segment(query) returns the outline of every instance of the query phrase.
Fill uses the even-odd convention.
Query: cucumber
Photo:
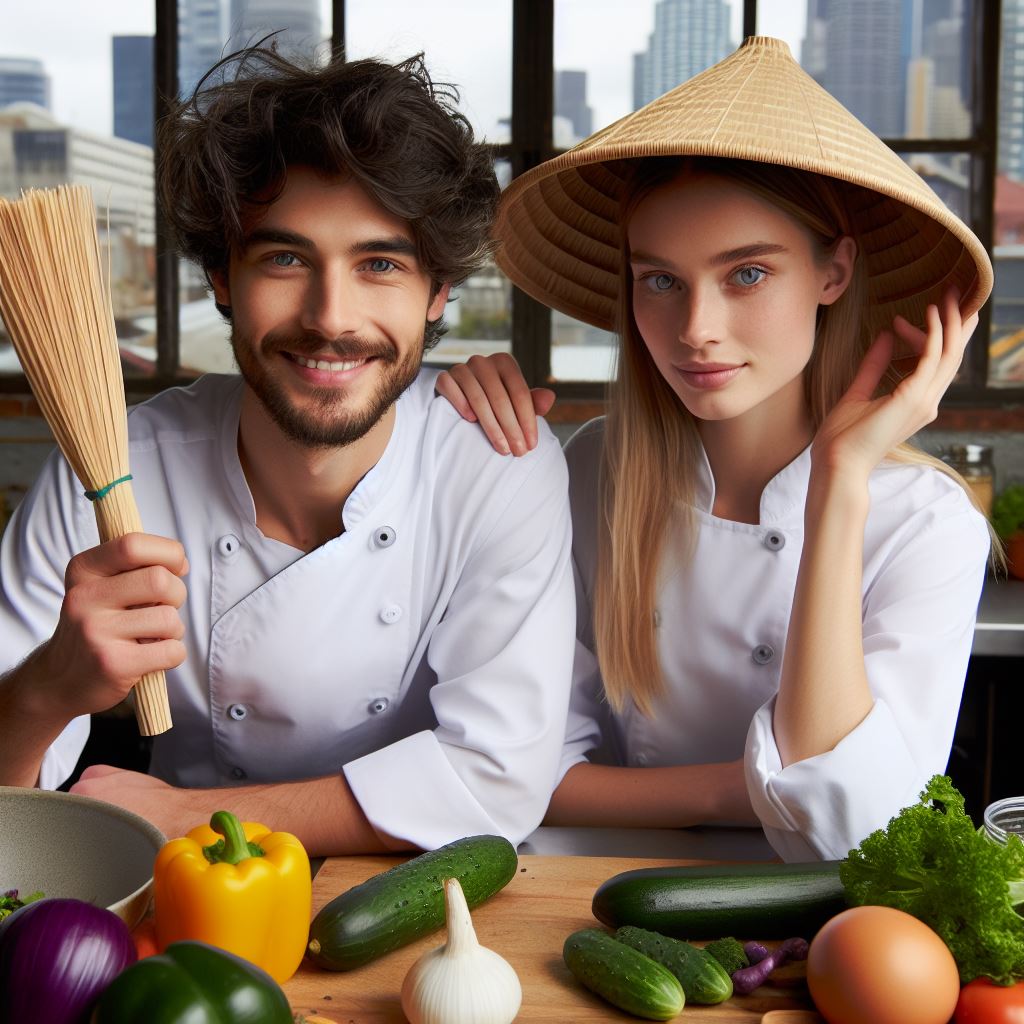
[[[711,1005],[723,1002],[733,995],[733,982],[719,962],[703,950],[681,940],[633,926],[622,926],[615,931],[615,939],[637,950],[668,969],[681,984],[688,1004]]]
[[[668,1020],[679,1014],[685,1005],[684,991],[676,977],[662,965],[598,929],[583,929],[572,934],[566,939],[563,948],[563,958],[571,973],[586,987],[613,1005],[635,1016],[653,1020]]]
[[[611,927],[632,925],[668,935],[690,939],[713,939],[732,935],[760,939],[803,937],[809,940],[826,920],[848,907],[835,860],[824,862],[780,864],[768,863],[648,868],[624,872],[604,882],[594,894],[592,907],[595,918]]]
[[[311,923],[307,953],[314,964],[330,970],[351,970],[442,927],[445,922],[444,879],[458,878],[470,909],[477,906],[502,889],[516,873],[518,861],[514,846],[503,837],[483,835],[464,838],[423,854],[379,874],[337,896],[319,911]]]

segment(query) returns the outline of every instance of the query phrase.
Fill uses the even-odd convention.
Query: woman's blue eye
[[[747,287],[753,286],[761,282],[767,274],[764,270],[755,266],[749,266],[739,269],[734,275],[735,280],[741,285]]]
[[[672,275],[665,273],[659,273],[647,276],[644,280],[647,282],[649,288],[654,291],[661,292],[670,290],[675,285],[675,280]]]

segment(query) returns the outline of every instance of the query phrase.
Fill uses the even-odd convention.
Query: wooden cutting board
[[[520,856],[518,874],[498,895],[473,911],[474,926],[481,943],[499,953],[514,966],[523,987],[523,1003],[516,1022],[561,1024],[622,1023],[632,1018],[594,996],[577,983],[564,965],[560,954],[565,937],[579,928],[599,926],[590,912],[593,893],[602,882],[620,872],[646,866],[695,863],[691,861],[648,861],[631,858]],[[419,956],[444,942],[443,930],[352,972],[327,972],[305,963],[284,988],[295,1012],[322,1015],[339,1024],[404,1024],[399,991],[405,974]],[[710,1024],[759,1024],[764,1014],[774,1010],[812,1008],[805,984],[803,963],[785,966],[752,995],[734,998],[719,1006],[688,1006],[676,1020]],[[393,857],[328,858],[313,883],[313,912],[350,887],[399,862]]]

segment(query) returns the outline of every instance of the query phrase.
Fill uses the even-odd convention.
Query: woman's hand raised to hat
[[[821,424],[812,444],[812,462],[815,467],[863,473],[864,478],[893,449],[936,418],[940,400],[956,376],[967,344],[978,323],[977,312],[963,321],[958,306],[959,297],[954,289],[946,292],[940,304],[927,306],[925,329],[917,328],[901,317],[894,318],[891,330],[880,331],[865,356],[851,386]],[[889,394],[876,395],[878,385],[892,364],[897,339],[917,354],[916,365]]]
[[[440,374],[435,385],[437,392],[451,403],[463,418],[479,424],[495,450],[503,454],[523,455],[538,445],[537,418],[547,414],[555,400],[555,392],[547,388],[529,388],[517,362],[509,353],[496,353],[489,356],[474,355],[464,364],[456,364]]]

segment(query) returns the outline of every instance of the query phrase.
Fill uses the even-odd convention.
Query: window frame
[[[512,0],[512,45],[511,142],[492,146],[494,160],[508,160],[514,177],[556,155],[552,129],[554,109],[554,0]],[[972,129],[970,138],[885,139],[897,153],[968,153],[971,163],[969,207],[972,225],[986,249],[992,253],[998,126],[999,63],[1002,4],[973,0],[972,61],[973,82]],[[157,346],[155,371],[151,376],[126,378],[126,391],[132,395],[148,395],[193,379],[180,373],[178,256],[171,246],[166,221],[159,203],[156,207],[156,304]],[[606,384],[551,380],[551,318],[549,309],[513,287],[511,301],[511,349],[531,386],[556,384],[561,400],[589,411],[605,396]],[[951,387],[941,405],[954,416],[976,410],[1010,423],[1012,409],[1024,403],[1024,386],[996,387],[987,384],[992,301],[982,309],[980,322],[964,366],[964,379]],[[178,22],[177,0],[154,0],[156,17],[154,65],[154,118],[159,119],[168,110],[168,98],[177,94]],[[332,47],[345,48],[345,0],[332,0]],[[756,35],[758,0],[742,0],[742,36]],[[30,391],[24,374],[0,376],[0,394],[25,394]]]

